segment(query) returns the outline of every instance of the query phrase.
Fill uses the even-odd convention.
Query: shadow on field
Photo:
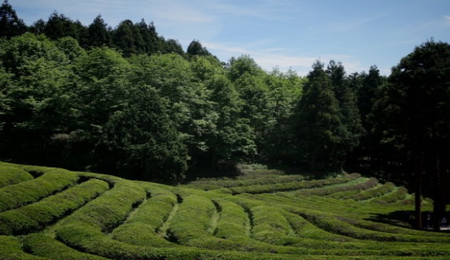
[[[414,215],[414,211],[395,211],[388,214],[375,214],[367,220],[375,222],[383,223],[405,228],[414,228],[414,223],[415,219]],[[426,216],[433,213],[427,212],[422,212],[423,228],[424,231],[434,231],[432,227],[433,222]],[[446,232],[450,232],[450,230],[448,226],[444,227],[441,227],[441,231]],[[450,216],[450,211],[447,211],[446,216]]]

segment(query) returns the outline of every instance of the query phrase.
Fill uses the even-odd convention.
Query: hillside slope
[[[301,175],[285,175],[270,171],[248,174],[234,178],[198,180],[189,184],[176,187],[147,182],[131,181],[108,175],[69,171],[61,169],[0,163],[0,259],[346,259],[450,259],[450,234],[414,230],[403,226],[407,211],[413,210],[412,197],[403,187],[397,187],[391,183],[382,184],[373,178],[365,178],[356,173],[324,179],[311,180]],[[430,202],[424,201],[424,208],[431,207]]]

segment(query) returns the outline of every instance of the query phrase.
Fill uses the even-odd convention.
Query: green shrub
[[[0,212],[20,207],[36,201],[73,185],[78,181],[78,175],[72,172],[65,170],[53,169],[46,172],[40,177],[1,188],[0,189]]]
[[[99,229],[105,232],[109,232],[111,231],[125,220],[132,209],[146,198],[146,192],[140,185],[134,182],[125,180],[119,180],[112,189],[106,192],[101,196],[91,201],[60,222],[61,225],[66,225],[70,223],[88,223],[95,229]]]
[[[81,252],[67,246],[61,242],[44,235],[40,234],[33,234],[25,237],[23,242],[26,249],[31,253],[38,256],[44,257],[47,259],[53,259],[60,260],[58,259],[71,260],[107,260],[106,258]]]
[[[253,227],[252,232],[252,236],[254,239],[266,242],[273,244],[284,244],[276,239],[285,235],[286,235],[291,231],[290,224],[277,208],[270,207],[264,206],[258,206],[250,209],[252,218]]]
[[[248,215],[245,211],[244,208],[235,203],[227,201],[222,199],[223,200],[214,200],[220,209],[220,219],[218,220],[216,229],[214,234],[216,237],[228,239],[230,238],[250,235],[250,221]]]
[[[27,172],[19,168],[7,166],[0,165],[0,188],[2,187],[11,185],[25,181],[32,180],[33,176]]]
[[[35,256],[25,253],[22,249],[22,244],[18,238],[14,237],[6,236],[1,236],[0,234],[0,260],[44,260],[47,258],[43,258]]]
[[[364,181],[366,182],[353,184],[349,183],[345,183],[345,184],[328,187],[326,186],[322,188],[311,189],[298,191],[296,194],[301,195],[309,196],[313,195],[322,196],[333,194],[338,192],[353,191],[359,191],[364,190],[370,188],[374,186],[379,182],[376,178],[371,178]]]
[[[386,194],[386,195],[372,199],[371,202],[384,203],[392,203],[400,201],[406,198],[407,194],[407,189],[404,187],[399,187],[394,191]]]
[[[212,223],[211,218],[213,214],[217,209],[210,199],[195,195],[190,196],[186,197],[180,205],[177,213],[172,220],[168,233],[170,238],[182,244],[186,244],[190,240],[199,237],[205,237],[212,236],[212,232],[208,232],[211,228]]]
[[[393,183],[389,182],[388,182],[378,188],[367,190],[357,194],[350,196],[346,197],[356,200],[365,200],[381,196],[391,191],[395,188],[395,185]]]
[[[17,234],[23,234],[42,228],[46,225],[69,213],[83,205],[87,202],[101,194],[108,189],[108,184],[104,181],[92,179],[61,192],[53,196],[48,197],[38,202],[16,209],[7,211],[0,213],[0,234],[8,235]]]
[[[251,178],[229,179],[229,178],[221,180],[201,180],[192,182],[184,186],[206,190],[210,190],[222,188],[227,188],[243,186],[262,185],[291,182],[300,181],[304,180],[306,178],[301,175],[264,175],[260,176],[256,175]]]
[[[177,201],[176,195],[167,190],[155,187],[148,191],[153,195],[138,208],[135,213],[126,220],[124,224],[115,229],[112,233],[112,237],[116,240],[135,245],[159,247],[171,247],[175,245],[169,242],[156,233],[159,229],[168,218]]]
[[[334,184],[343,183],[360,178],[359,174],[354,173],[340,177],[326,179],[307,181],[298,181],[283,183],[279,183],[263,185],[254,185],[250,186],[234,187],[228,189],[232,191],[233,194],[247,193],[254,194],[273,192],[284,191],[288,191],[302,189],[307,189],[321,187]]]

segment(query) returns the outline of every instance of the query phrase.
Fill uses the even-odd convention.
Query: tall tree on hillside
[[[252,129],[250,128],[248,119],[241,117],[241,110],[244,104],[243,100],[239,96],[239,94],[229,79],[225,75],[215,74],[206,83],[208,88],[212,90],[211,99],[214,103],[214,110],[218,115],[216,122],[216,126],[214,131],[208,139],[208,144],[210,148],[211,159],[213,168],[219,160],[231,161],[236,161],[256,154],[256,146],[254,142],[254,134]]]
[[[169,39],[164,42],[164,53],[173,53],[178,54],[182,56],[184,55],[184,51],[179,41],[173,39]]]
[[[137,54],[136,37],[134,25],[132,21],[130,20],[123,20],[114,31],[114,45],[118,47],[119,49],[123,51],[124,56],[127,57],[131,56],[131,54]]]
[[[122,110],[118,110],[111,115],[108,121],[103,127],[99,142],[96,146],[95,151],[97,167],[102,171],[132,178],[170,182],[177,182],[183,179],[187,168],[187,150],[181,139],[174,123],[170,119],[166,104],[154,88],[145,86],[131,89],[127,106]]]
[[[303,95],[298,105],[295,118],[297,126],[296,131],[297,138],[300,142],[304,153],[308,156],[307,160],[311,170],[321,170],[329,168],[331,163],[329,159],[330,153],[337,141],[336,131],[341,125],[339,114],[339,105],[334,93],[332,83],[324,68],[324,64],[319,61],[313,64],[313,70],[307,75],[308,81],[305,85]]]
[[[416,226],[421,228],[421,197],[422,183],[429,183],[433,186],[434,214],[434,227],[439,230],[439,221],[445,212],[446,198],[448,190],[448,183],[450,154],[448,150],[450,127],[450,44],[438,42],[431,40],[415,48],[413,52],[402,59],[398,65],[393,68],[388,84],[382,90],[382,95],[378,105],[380,110],[384,112],[385,141],[396,145],[399,149],[409,160],[411,170],[410,179],[415,180],[416,186],[415,192],[416,196]]]
[[[5,0],[1,6],[0,7],[0,38],[3,37],[9,38],[20,35],[26,32],[27,28],[25,24],[22,20],[18,18],[16,12],[8,2],[8,0]]]
[[[296,103],[300,99],[305,79],[298,76],[294,71],[290,70],[284,73],[276,69],[273,70],[265,76],[265,82],[268,87],[271,101],[271,108],[268,112],[269,116],[272,120],[270,126],[266,130],[264,146],[260,152],[261,155],[266,157],[270,162],[277,163],[283,163],[292,164],[296,159],[296,146],[295,142],[292,142],[292,117]],[[283,149],[278,148],[283,147]]]
[[[187,49],[187,54],[193,56],[197,55],[200,56],[204,56],[211,55],[211,53],[204,47],[202,45],[199,40],[193,40],[189,45]]]
[[[156,31],[156,29],[152,21],[148,26],[144,20],[143,18],[140,23],[136,24],[136,25],[142,37],[143,41],[145,45],[143,50],[143,54],[144,53],[150,54],[149,55],[158,53],[160,50],[162,53],[162,42]]]
[[[111,46],[112,42],[111,33],[106,24],[101,16],[102,15],[98,15],[89,26],[88,29],[88,45],[91,47],[102,47],[103,45],[110,46]]]
[[[350,86],[346,76],[345,69],[341,63],[337,63],[331,60],[327,68],[327,73],[331,80],[334,92],[339,105],[339,115],[341,123],[340,127],[336,131],[337,141],[332,155],[334,163],[338,168],[338,170],[342,170],[343,165],[346,159],[347,155],[353,148],[359,144],[359,140],[363,132],[363,129],[361,123],[360,114],[357,105],[357,97],[354,89]]]
[[[47,22],[45,23],[44,32],[47,37],[53,40],[68,36],[73,38],[77,40],[81,46],[84,46],[86,42],[87,30],[79,21],[74,21],[62,14],[58,14],[55,10],[55,12],[51,14]]]
[[[23,159],[35,162],[40,158],[42,163],[52,159],[47,157],[49,149],[47,149],[52,137],[63,130],[67,111],[64,106],[68,100],[65,92],[70,73],[68,65],[69,61],[64,53],[57,47],[55,43],[50,41],[44,36],[37,36],[27,33],[1,43],[0,57],[4,70],[8,73],[3,75],[8,84],[0,86],[7,102],[7,110],[1,113],[1,120],[4,124],[3,135],[8,144],[4,145],[4,150],[8,151],[11,157],[18,156]]]

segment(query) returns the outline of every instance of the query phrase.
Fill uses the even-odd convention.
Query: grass
[[[95,260],[118,259],[344,259],[370,260],[375,259],[450,259],[450,233],[416,230],[409,227],[403,212],[412,211],[411,198],[406,189],[390,183],[379,183],[375,178],[365,178],[358,174],[347,174],[319,179],[313,179],[306,175],[285,175],[279,171],[261,170],[230,178],[196,180],[189,184],[176,187],[146,182],[131,181],[108,175],[82,172],[74,172],[53,168],[0,163],[0,259],[82,259]],[[429,212],[432,208],[432,202],[424,200],[423,209]]]

